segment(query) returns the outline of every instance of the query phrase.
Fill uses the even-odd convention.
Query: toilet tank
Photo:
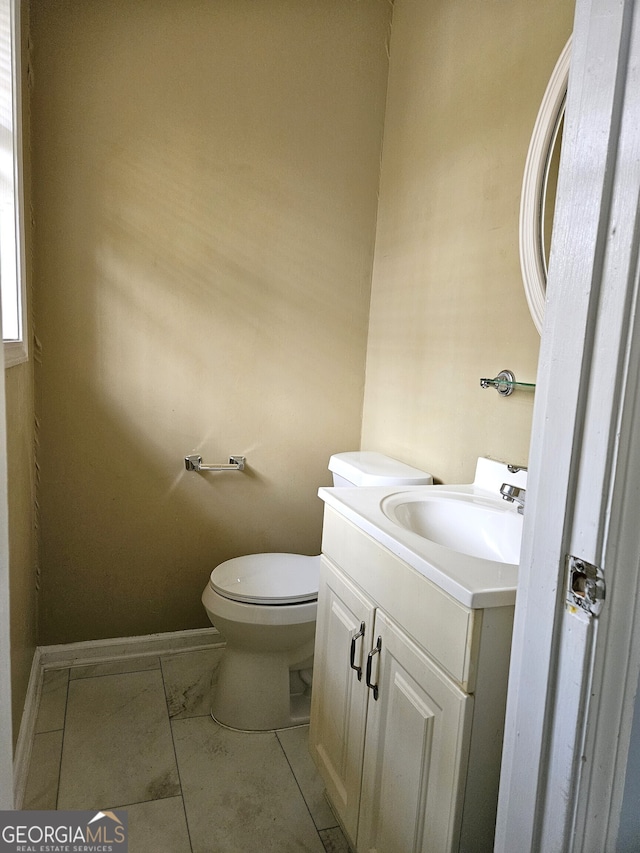
[[[399,485],[429,485],[433,483],[432,475],[380,453],[368,451],[355,451],[335,454],[331,456],[328,466],[333,475],[334,486],[339,487]]]

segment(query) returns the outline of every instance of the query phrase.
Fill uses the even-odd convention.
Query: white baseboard
[[[158,655],[201,650],[223,645],[224,641],[216,628],[207,628],[123,638],[89,641],[58,645],[40,646],[35,650],[14,759],[14,809],[22,809],[40,699],[42,691],[43,674],[45,670],[109,662],[131,657]]]
[[[216,628],[207,628],[122,638],[117,638],[39,647],[41,654],[41,664],[43,669],[59,668],[91,664],[129,657],[157,655],[210,648],[222,644],[223,640]]]

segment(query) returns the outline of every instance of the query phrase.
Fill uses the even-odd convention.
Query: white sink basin
[[[428,496],[412,493],[401,493],[384,498],[381,503],[381,509],[390,520],[422,537],[459,553],[483,559],[513,564],[519,563],[523,518],[504,502],[475,496],[459,495],[440,495]]]

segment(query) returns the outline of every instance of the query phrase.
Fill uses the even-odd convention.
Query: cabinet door
[[[364,667],[371,640],[374,618],[374,607],[371,601],[323,557],[318,603],[310,732],[309,737],[310,749],[325,784],[328,796],[352,842],[356,839],[368,693],[364,680],[351,666],[351,650],[353,645],[354,666]],[[360,630],[364,623],[364,635]]]
[[[472,705],[472,698],[458,688],[395,623],[378,609],[374,629],[374,641],[381,647],[372,654],[371,681],[378,684],[378,698],[371,692],[368,705],[360,814],[357,845],[359,853],[446,853],[457,849],[465,779]]]

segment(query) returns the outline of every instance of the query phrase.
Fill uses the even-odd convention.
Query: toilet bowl
[[[292,672],[309,669],[312,665],[315,630],[320,556],[270,553],[235,558],[220,564],[213,572],[201,598],[210,620],[226,639],[226,647],[218,671],[217,683],[212,693],[211,712],[216,721],[233,728],[248,730],[279,729],[307,722],[309,713],[309,689],[302,679],[298,678],[299,692],[291,692]]]
[[[202,595],[202,601],[211,623],[219,630],[226,642],[211,699],[211,713],[216,721],[231,728],[252,731],[278,729],[307,723],[309,719],[310,697],[320,563],[321,557],[277,552],[236,557],[216,566]],[[329,465],[336,486],[432,484],[431,475],[378,453],[353,452],[332,455]]]

